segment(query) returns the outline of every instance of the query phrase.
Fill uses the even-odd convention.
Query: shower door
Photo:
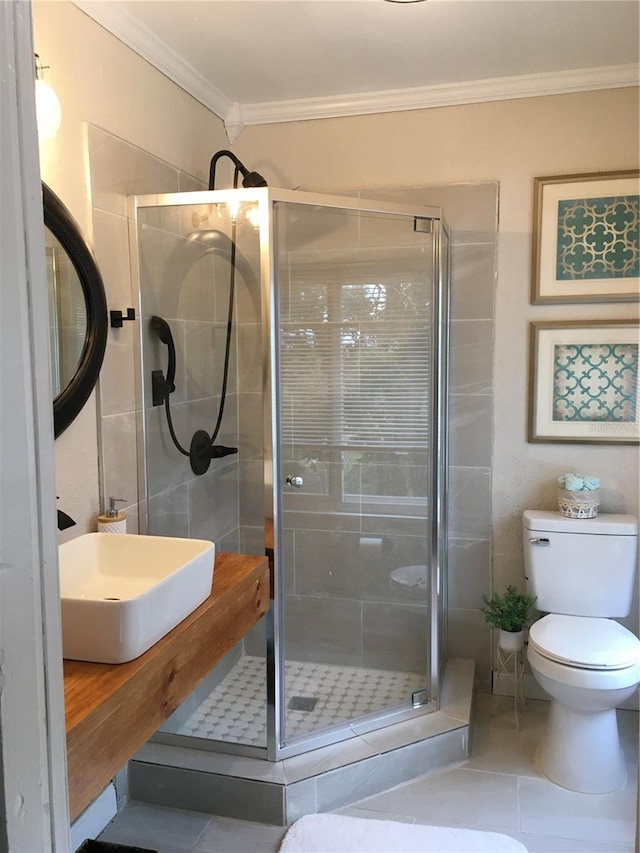
[[[199,747],[279,759],[350,737],[436,708],[444,655],[446,552],[446,236],[438,208],[421,208],[266,188],[136,197],[132,203],[132,243],[138,262],[139,314],[140,530],[154,534],[211,539],[219,550],[273,555],[274,595],[268,616],[243,638],[164,725],[158,737],[171,744],[187,737]],[[230,451],[202,471],[186,451],[203,430]],[[170,336],[173,340],[173,392],[159,400],[153,382],[170,374]]]
[[[270,705],[275,733],[270,742],[271,757],[281,757],[390,723],[437,705],[438,613],[441,608],[441,515],[445,462],[442,427],[444,353],[440,325],[443,301],[439,286],[441,225],[437,210],[416,215],[393,206],[325,201],[315,204],[306,200],[273,202],[272,389],[274,435],[274,515],[276,539],[276,592],[273,611],[275,641],[272,656],[276,674]]]

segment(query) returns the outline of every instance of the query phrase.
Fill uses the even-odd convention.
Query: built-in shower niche
[[[275,589],[270,615],[257,626],[173,716],[157,738],[174,740],[189,734],[193,742],[252,755],[257,748],[272,761],[347,738],[361,721],[369,731],[437,709],[441,684],[443,557],[443,400],[446,393],[446,272],[447,235],[439,209],[373,203],[268,189],[137,197],[134,207],[142,322],[141,367],[144,419],[142,452],[147,531],[214,539],[219,550],[265,553],[265,526],[273,521]],[[149,324],[152,317],[162,317],[173,330],[176,353],[175,391],[169,396],[173,433],[185,448],[196,429],[211,432],[218,416],[228,342],[225,406],[217,442],[238,449],[198,476],[172,439],[165,405],[153,406],[150,372],[167,370],[168,349]],[[228,325],[233,270],[232,325]]]

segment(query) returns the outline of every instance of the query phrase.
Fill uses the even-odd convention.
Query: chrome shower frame
[[[267,718],[267,748],[189,737],[187,742],[195,748],[262,758],[276,761],[348,739],[438,709],[446,656],[446,616],[448,457],[447,449],[449,314],[449,234],[440,208],[363,200],[355,198],[265,187],[135,196],[130,201],[130,234],[132,279],[140,318],[142,313],[138,259],[138,211],[143,208],[209,204],[249,203],[257,205],[259,217],[260,281],[263,350],[262,354],[264,414],[264,460],[265,518],[273,520],[274,576],[274,599],[266,616]],[[279,373],[278,301],[274,230],[271,226],[276,205],[280,202],[429,220],[433,235],[432,269],[433,293],[431,356],[436,367],[431,390],[431,402],[434,426],[430,454],[431,469],[428,523],[431,537],[430,572],[430,618],[428,661],[425,682],[426,701],[410,708],[390,709],[340,724],[316,733],[299,736],[283,745],[284,689],[282,499],[278,415],[280,398]],[[147,496],[148,473],[144,442],[146,432],[145,405],[139,406],[138,441],[139,527],[141,534],[148,531]],[[142,374],[142,331],[138,323],[136,367],[137,400],[143,399]],[[185,746],[185,736],[158,732],[153,738],[157,742]]]

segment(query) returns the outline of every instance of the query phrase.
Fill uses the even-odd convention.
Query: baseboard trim
[[[76,820],[71,827],[71,850],[75,852],[86,839],[95,839],[104,829],[115,816],[117,812],[116,793],[114,785],[110,783]]]

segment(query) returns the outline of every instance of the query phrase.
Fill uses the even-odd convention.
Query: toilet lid
[[[529,644],[543,656],[561,663],[587,669],[620,669],[637,664],[640,660],[640,640],[619,623],[610,619],[550,614],[533,624],[529,633]]]

